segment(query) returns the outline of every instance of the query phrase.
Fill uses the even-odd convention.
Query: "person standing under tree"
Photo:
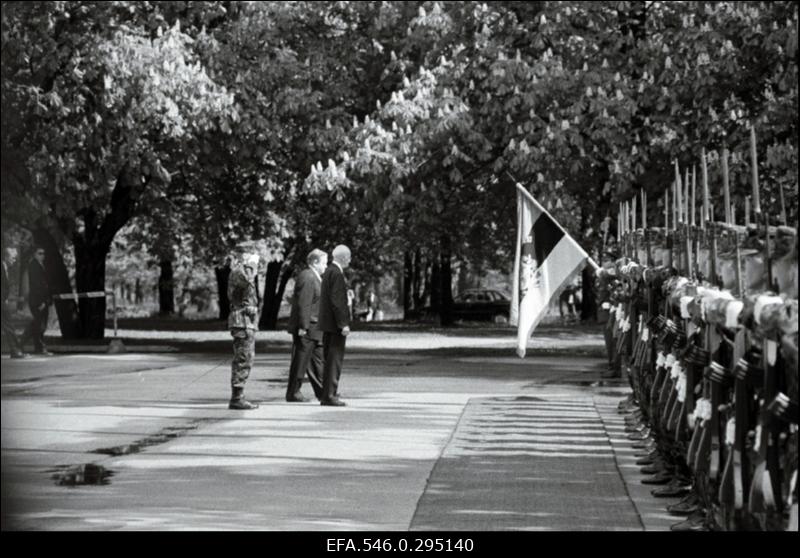
[[[338,387],[345,350],[346,337],[350,332],[350,314],[348,310],[348,290],[344,270],[349,266],[351,259],[351,253],[349,247],[339,244],[333,251],[333,262],[325,272],[322,278],[319,313],[319,326],[323,333],[323,351],[324,355],[323,380],[323,387],[321,405],[332,406],[346,406],[345,402],[338,397]]]
[[[293,348],[286,397],[287,402],[302,402],[306,400],[301,392],[302,380],[307,374],[313,390],[318,399],[322,399],[322,379],[323,357],[322,341],[323,335],[318,323],[319,305],[321,290],[321,277],[327,267],[328,255],[320,249],[313,249],[307,256],[308,267],[300,272],[296,280],[292,300],[292,307],[287,331],[293,335]]]
[[[242,264],[232,271],[229,278],[228,293],[230,308],[228,324],[233,340],[233,355],[231,381],[232,394],[228,409],[241,410],[249,410],[258,408],[258,404],[247,401],[244,396],[244,388],[251,371],[255,353],[255,338],[258,327],[259,301],[257,279],[259,256],[254,253],[247,253],[242,256]]]
[[[27,299],[32,318],[22,336],[21,343],[23,347],[29,339],[32,340],[35,354],[50,356],[53,354],[48,351],[44,342],[44,335],[48,325],[50,305],[52,301],[49,285],[47,281],[44,264],[45,260],[45,251],[43,247],[37,245],[34,249],[34,255],[27,268]],[[22,284],[25,285],[25,279]]]

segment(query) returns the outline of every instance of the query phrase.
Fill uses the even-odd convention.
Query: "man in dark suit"
[[[17,252],[16,248],[3,246],[2,259],[2,281],[1,285],[2,291],[2,333],[6,337],[10,348],[11,358],[24,358],[26,355],[22,352],[22,347],[11,322],[12,311],[7,302],[10,292],[8,270],[15,263],[17,256]]]
[[[319,326],[323,333],[324,372],[323,389],[321,404],[329,406],[345,406],[345,402],[338,398],[338,386],[345,349],[346,338],[350,331],[350,317],[348,309],[347,286],[343,271],[349,266],[351,255],[349,248],[343,245],[338,245],[333,251],[333,262],[325,272],[322,278],[319,314]]]
[[[307,256],[308,267],[300,272],[296,279],[295,284],[288,330],[293,336],[293,350],[286,396],[287,402],[302,402],[307,400],[301,393],[302,379],[307,374],[317,399],[322,400],[323,354],[322,343],[323,335],[318,322],[322,276],[327,266],[327,253],[315,248]]]
[[[34,256],[27,267],[28,290],[27,299],[32,318],[23,335],[21,342],[24,346],[28,339],[32,339],[34,347],[34,353],[45,355],[53,355],[47,349],[44,342],[44,334],[47,327],[49,316],[49,310],[52,299],[44,268],[45,252],[44,247],[38,246],[34,250]]]

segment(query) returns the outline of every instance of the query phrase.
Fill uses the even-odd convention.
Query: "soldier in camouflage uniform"
[[[228,289],[228,295],[230,302],[230,312],[228,320],[228,324],[233,340],[233,355],[231,380],[232,394],[228,409],[245,410],[255,409],[259,406],[255,403],[251,403],[244,398],[244,387],[252,366],[255,350],[255,337],[257,329],[259,301],[256,281],[259,258],[258,254],[245,254],[242,259],[242,265],[231,272]]]

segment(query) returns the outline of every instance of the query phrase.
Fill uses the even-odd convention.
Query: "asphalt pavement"
[[[346,354],[340,390],[347,408],[321,407],[317,402],[289,403],[284,401],[289,355],[286,350],[261,350],[245,393],[262,406],[249,412],[228,410],[230,354],[195,353],[62,354],[18,360],[2,359],[2,524],[4,530],[222,530],[664,530],[673,522],[642,485],[615,405],[628,391],[624,383],[597,384],[603,360],[594,356],[540,355],[521,359],[493,351],[469,350],[429,351],[357,347]]]

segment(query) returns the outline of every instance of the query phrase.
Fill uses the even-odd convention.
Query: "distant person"
[[[2,328],[2,333],[7,339],[9,345],[11,358],[25,358],[21,343],[18,338],[11,322],[11,318],[12,312],[7,303],[10,292],[8,270],[15,262],[17,258],[17,252],[16,248],[10,247],[4,247],[2,257],[2,314],[1,318]]]
[[[322,400],[323,359],[323,349],[322,345],[323,335],[318,322],[322,277],[328,262],[328,255],[321,250],[315,248],[307,256],[308,267],[300,272],[295,282],[291,311],[289,319],[288,330],[293,336],[293,348],[286,397],[287,402],[303,402],[307,400],[301,393],[302,379],[307,374],[317,399]]]
[[[37,245],[34,250],[34,255],[27,266],[27,299],[32,318],[22,335],[21,344],[23,348],[29,339],[33,341],[33,353],[48,356],[54,354],[47,350],[44,340],[49,318],[49,311],[52,300],[50,289],[46,276],[44,264],[45,260],[45,251],[43,247]]]
[[[244,387],[252,368],[255,352],[255,338],[258,327],[259,299],[256,279],[258,270],[259,256],[253,253],[246,253],[237,267],[233,269],[229,277],[228,294],[230,309],[228,324],[233,340],[233,355],[231,381],[232,395],[228,409],[247,410],[258,408],[258,404],[247,401],[244,396]]]
[[[333,262],[327,269],[322,278],[319,315],[319,325],[323,333],[324,372],[323,389],[321,404],[329,406],[346,406],[345,402],[338,397],[338,387],[345,350],[345,344],[346,338],[350,331],[351,316],[348,310],[348,290],[344,270],[349,266],[351,259],[351,253],[349,247],[339,244],[333,251]]]
[[[576,297],[577,287],[573,285],[569,285],[564,289],[559,298],[559,309],[562,319],[568,323],[575,321],[577,316],[576,312],[577,302]],[[566,306],[566,316],[564,310],[564,306]]]
[[[375,319],[376,301],[376,296],[374,291],[370,290],[367,297],[367,312],[365,321],[370,322]]]

